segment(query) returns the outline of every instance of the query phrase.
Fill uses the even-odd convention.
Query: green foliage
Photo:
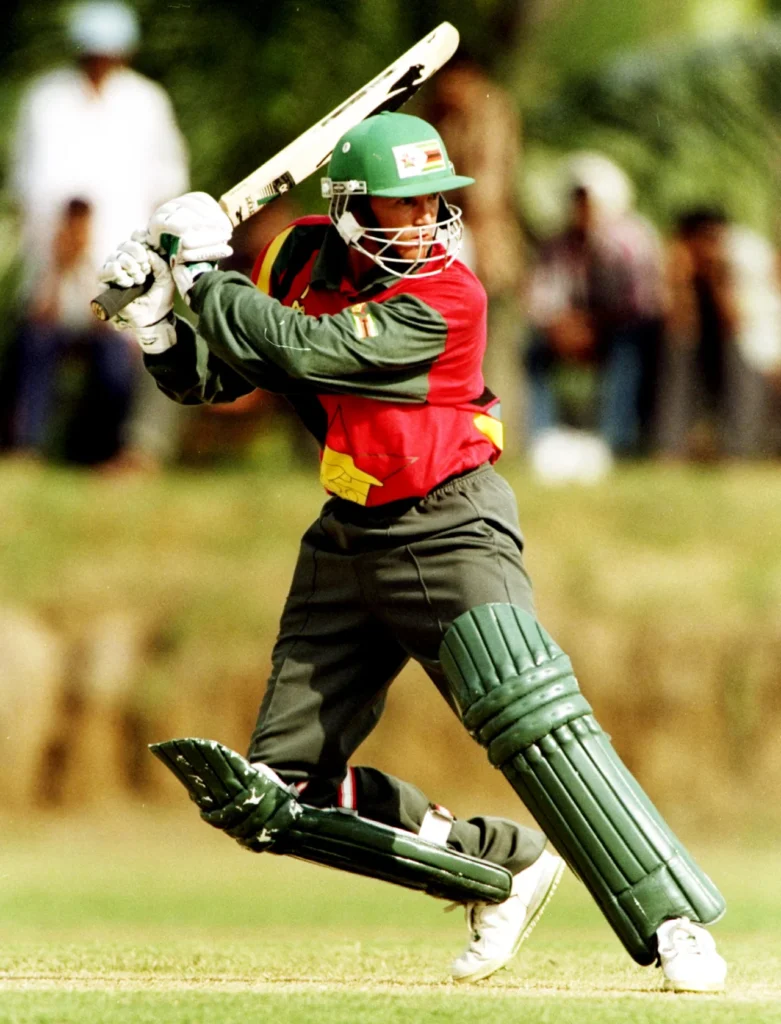
[[[139,70],[162,82],[171,95],[192,154],[192,186],[218,194],[298,135],[441,20],[449,19],[459,28],[465,48],[507,84],[525,112],[529,142],[538,159],[581,146],[600,147],[625,165],[637,182],[645,209],[662,222],[689,200],[722,200],[740,218],[762,228],[771,222],[778,171],[773,156],[779,147],[775,120],[781,99],[778,30],[758,22],[750,35],[697,45],[687,42],[702,6],[697,0],[643,0],[625,5],[606,0],[563,4],[554,0],[429,0],[423,5],[399,0],[281,0],[277,3],[194,0],[187,4],[160,4],[152,0],[132,0],[142,20],[142,45],[135,63]],[[23,87],[33,74],[67,60],[63,7],[19,0],[0,60],[0,166],[5,166],[16,107]],[[296,192],[301,206],[318,205],[318,186],[312,179]],[[750,19],[750,4],[732,4],[737,9]]]
[[[775,227],[779,172],[778,146],[781,111],[781,25],[766,21],[747,33],[697,45],[678,44],[627,53],[592,72],[570,78],[552,99],[528,111],[527,140],[560,150],[575,148],[600,148],[622,163],[637,183],[642,205],[664,224],[685,204],[721,203],[733,217],[771,233]]]
[[[142,45],[134,65],[169,89],[192,154],[193,186],[219,194],[301,133],[442,20],[453,20],[470,49],[482,58],[493,59],[514,41],[506,32],[513,24],[519,6],[509,0],[474,0],[466,4],[452,0],[432,0],[419,6],[399,0],[281,0],[277,3],[248,3],[244,0],[223,0],[218,4],[200,0],[187,4],[160,4],[152,0],[134,0],[142,23]],[[49,6],[21,0],[14,25],[17,43],[0,86],[0,132],[0,163],[5,163],[14,111],[23,85],[33,74],[67,59],[61,5],[53,18]],[[310,185],[304,197],[318,193]],[[497,46],[497,33],[505,45]]]
[[[576,78],[594,74],[618,54],[685,35],[693,0],[637,0],[633,3],[617,4],[612,0],[589,0],[589,2],[538,4],[538,18],[532,19],[525,36],[524,45],[512,73],[514,85],[526,106],[556,94],[562,85]]]

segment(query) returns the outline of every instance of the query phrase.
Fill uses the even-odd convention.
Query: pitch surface
[[[440,901],[287,859],[248,854],[193,819],[148,811],[95,824],[95,817],[6,824],[0,859],[0,1024],[73,1024],[104,1020],[116,1024],[246,1024],[247,1020],[291,1024],[416,1024],[523,1020],[527,1024],[609,1024],[629,1020],[642,1024],[781,1022],[781,892],[771,851],[710,848],[701,859],[725,890],[730,910],[716,933],[731,969],[727,993],[719,996],[676,996],[659,992],[659,971],[637,967],[624,953],[578,884],[567,876],[531,941],[511,967],[478,986],[457,988],[448,981],[447,966],[466,938],[460,913],[445,915]]]

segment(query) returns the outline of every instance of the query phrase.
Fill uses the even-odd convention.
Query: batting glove
[[[173,313],[175,285],[171,271],[165,261],[145,243],[146,233],[136,231],[128,241],[122,243],[117,250],[109,255],[99,275],[99,279],[104,283],[124,288],[144,283],[151,273],[154,279],[150,288],[113,317],[110,322],[118,330],[132,330],[139,344],[144,351],[151,354],[159,354],[173,346],[176,341]]]
[[[171,268],[176,286],[182,296],[189,302],[188,294],[195,280],[203,273],[215,270],[219,261],[231,255],[233,251],[228,243],[233,229],[230,221],[215,199],[203,192],[192,192],[163,204],[152,215],[147,229],[148,243],[166,257]]]

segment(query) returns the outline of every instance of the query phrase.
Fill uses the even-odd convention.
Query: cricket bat
[[[396,110],[409,100],[426,81],[453,56],[459,41],[458,31],[451,23],[443,22],[364,86],[278,153],[221,196],[218,201],[235,228],[278,196],[288,191],[327,163],[338,140],[346,131],[369,116],[388,110]],[[92,312],[101,320],[108,320],[133,300],[145,292],[151,283],[150,279],[143,284],[129,288],[110,287],[91,302]]]

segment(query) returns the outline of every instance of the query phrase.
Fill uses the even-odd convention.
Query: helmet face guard
[[[433,127],[421,119],[403,114],[386,112],[366,119],[346,133],[337,143],[328,166],[328,177],[322,178],[322,195],[330,200],[329,215],[343,240],[394,276],[430,276],[439,273],[452,263],[460,248],[463,236],[461,210],[445,201],[441,193],[473,183],[473,179],[455,174],[441,138]],[[404,198],[440,193],[437,220],[429,225],[382,228],[366,216],[356,217],[352,197]]]
[[[345,243],[366,256],[388,273],[398,277],[417,276],[433,276],[450,266],[460,250],[463,238],[463,226],[461,209],[448,203],[440,195],[437,221],[428,225],[385,228],[361,224],[349,208],[349,195],[341,194],[331,198],[329,217]],[[418,250],[414,257],[400,255],[402,250]]]

